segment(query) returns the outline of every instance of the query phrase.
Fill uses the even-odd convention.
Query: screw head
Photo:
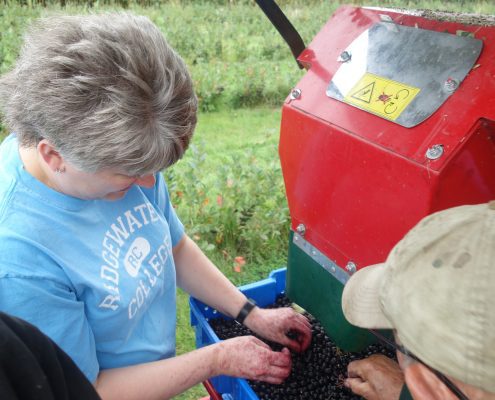
[[[447,92],[451,92],[455,91],[458,87],[459,85],[458,81],[454,79],[449,77],[444,83],[444,88]]]
[[[351,275],[355,273],[357,269],[355,262],[349,261],[346,266],[345,268]]]
[[[444,146],[441,144],[436,144],[426,150],[428,151],[426,153],[426,158],[428,158],[430,160],[435,160],[439,158],[443,155],[444,151]]]
[[[293,100],[297,99],[301,97],[302,91],[300,89],[296,88],[291,91],[290,98]]]
[[[304,235],[306,231],[305,225],[301,223],[301,224],[298,225],[296,229],[297,233],[301,235],[301,236],[305,236]]]
[[[338,60],[339,62],[343,62],[343,63],[351,61],[352,55],[349,51],[344,51],[339,55]]]

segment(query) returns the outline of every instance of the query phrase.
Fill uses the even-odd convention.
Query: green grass
[[[165,172],[172,201],[190,236],[194,238],[212,260],[238,285],[265,277],[268,270],[280,266],[286,254],[289,217],[278,154],[278,145],[280,118],[280,109],[257,108],[251,109],[228,110],[212,113],[201,113],[191,147],[181,161]],[[236,257],[243,257],[247,263],[240,273],[232,271]],[[220,195],[223,204],[218,203]]]
[[[274,152],[278,143],[280,119],[280,109],[253,108],[255,109],[240,109],[218,113],[201,113],[198,119],[198,127],[195,134],[194,141],[201,141],[205,143],[205,150],[206,156],[215,167],[221,164],[234,152],[245,152],[252,148],[256,148],[256,154],[261,157],[279,157]]]

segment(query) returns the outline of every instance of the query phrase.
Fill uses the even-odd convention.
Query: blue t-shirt
[[[84,200],[62,194],[46,186],[24,170],[18,151],[18,141],[14,135],[9,135],[0,146],[0,310],[27,320],[38,327],[68,353],[91,381],[95,381],[99,370],[158,360],[175,355],[176,293],[176,277],[172,249],[183,238],[184,230],[170,203],[166,186],[161,174],[157,174],[156,185],[150,189],[133,186],[123,199],[117,201],[95,200]]]

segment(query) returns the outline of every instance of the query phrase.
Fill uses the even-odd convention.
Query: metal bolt
[[[386,22],[393,22],[393,20],[391,16],[384,14],[379,14],[381,21]]]
[[[335,273],[336,271],[336,269],[333,265],[331,268],[332,273]]]
[[[441,144],[436,144],[429,148],[428,149],[426,153],[426,158],[428,158],[430,160],[435,160],[439,158],[443,155],[444,151],[444,146]]]
[[[456,90],[458,88],[459,84],[455,79],[449,77],[444,83],[444,89],[448,92],[452,92]]]
[[[291,91],[290,98],[293,100],[297,99],[301,97],[302,91],[300,89],[296,88]]]
[[[351,275],[355,273],[357,269],[355,262],[349,261],[346,266],[345,268]]]
[[[338,58],[338,61],[344,63],[350,61],[352,57],[351,53],[347,51],[343,51]]]
[[[304,236],[304,235],[306,231],[305,225],[301,223],[301,224],[298,225],[296,229],[297,233],[298,233],[302,236]]]

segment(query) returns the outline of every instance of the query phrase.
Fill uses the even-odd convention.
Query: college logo
[[[124,258],[124,266],[127,272],[130,276],[135,278],[138,274],[144,260],[150,252],[151,248],[149,242],[145,239],[141,237],[137,237],[131,245]]]

